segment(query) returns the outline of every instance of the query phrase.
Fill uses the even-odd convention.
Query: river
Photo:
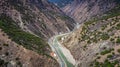
[[[69,50],[65,47],[59,43],[58,38],[69,34],[70,33],[64,33],[66,34],[62,34],[54,36],[49,39],[48,43],[50,46],[53,52],[56,54],[57,58],[56,59],[60,65],[60,67],[74,67],[75,63],[75,60]]]

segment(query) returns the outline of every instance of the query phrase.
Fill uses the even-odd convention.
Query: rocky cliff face
[[[46,0],[0,0],[0,14],[6,14],[6,15],[11,17],[16,23],[19,26],[25,31],[32,33],[44,38],[45,39],[47,39],[52,36],[56,34],[66,32],[72,30],[74,26],[74,20],[73,20],[67,16],[65,15],[64,14],[59,8],[54,5],[50,3]]]
[[[74,0],[75,1],[71,4],[68,4],[67,6],[63,8],[63,10],[66,14],[75,19],[76,22],[81,23],[86,21],[92,18],[92,17],[96,17],[96,15],[100,16],[98,15],[101,14],[107,11],[116,6],[116,2],[117,4],[118,0]]]

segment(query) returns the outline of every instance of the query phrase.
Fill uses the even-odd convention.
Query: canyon
[[[119,67],[120,65],[120,55],[119,57],[120,49],[119,47],[120,43],[120,1],[118,0],[65,0],[67,1],[60,0],[56,2],[55,0],[50,2],[47,0],[0,0],[0,38],[0,66],[5,67],[5,66],[16,67],[70,67]],[[56,6],[55,3],[59,3]]]

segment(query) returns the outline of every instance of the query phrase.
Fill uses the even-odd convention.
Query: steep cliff
[[[81,23],[82,23],[89,20],[90,19],[94,17],[99,16],[99,14],[102,14],[107,11],[115,7],[116,6],[116,2],[117,4],[119,0],[75,0],[71,3],[73,4],[69,4],[63,8],[62,9],[66,14],[75,19],[76,22]]]

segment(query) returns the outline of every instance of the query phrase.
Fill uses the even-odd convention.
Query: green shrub
[[[98,56],[97,59],[100,59],[102,57]]]
[[[98,18],[93,18],[93,19],[84,23],[86,26],[90,25],[98,21]]]
[[[2,47],[0,47],[0,50],[2,50]]]
[[[103,25],[102,28],[102,30],[105,30],[106,26],[107,25]]]
[[[117,24],[115,28],[118,30],[120,30],[120,24]]]
[[[115,65],[110,62],[103,62],[105,63],[101,66],[104,67],[115,67],[113,66]]]
[[[112,39],[111,37],[110,41],[114,41],[113,37]]]
[[[120,43],[120,38],[117,38],[117,39],[116,43]]]
[[[109,53],[113,50],[111,49],[107,50],[105,50],[101,52],[101,55],[104,55]]]
[[[4,64],[4,60],[0,59],[0,66],[2,66]]]
[[[21,59],[18,57],[15,58],[16,62],[17,61]]]
[[[103,33],[101,36],[101,39],[104,40],[108,40],[110,38],[108,34],[107,33]]]
[[[115,55],[114,51],[113,53],[112,51],[112,55]]]
[[[108,55],[107,58],[112,58],[112,55]]]
[[[5,60],[0,59],[0,67],[7,67],[8,62],[3,61]]]
[[[117,60],[116,59],[113,63],[114,65],[119,64],[119,61]]]
[[[96,60],[95,65],[99,65],[99,61],[98,63]]]
[[[3,44],[3,46],[8,46],[8,44]]]
[[[116,50],[120,53],[120,49]]]
[[[8,56],[9,54],[9,52],[5,52],[5,55]]]

